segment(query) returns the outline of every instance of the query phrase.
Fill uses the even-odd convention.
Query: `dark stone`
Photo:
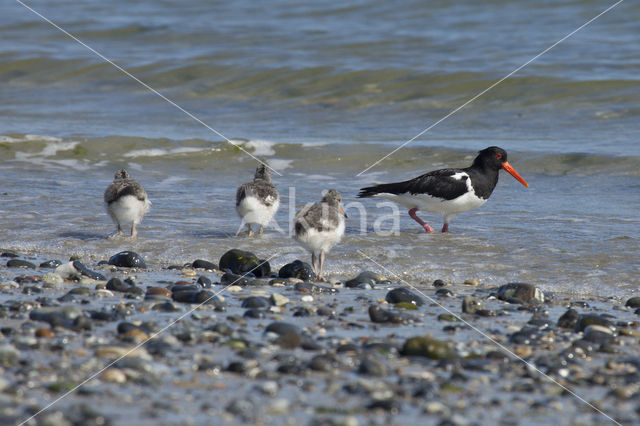
[[[374,272],[368,271],[363,271],[356,277],[347,281],[345,284],[345,287],[350,288],[373,288],[375,284],[387,281],[382,276]]]
[[[571,329],[575,329],[577,325],[580,316],[578,312],[574,309],[570,308],[558,319],[557,323],[558,327],[562,328]]]
[[[446,283],[443,280],[439,279],[437,279],[433,282],[433,286],[436,288],[446,287]]]
[[[35,309],[29,313],[29,318],[34,321],[40,321],[48,323],[52,327],[59,326],[69,328],[72,326],[74,321],[79,317],[83,315],[81,310],[74,306],[60,306],[58,307],[51,307]]]
[[[63,263],[59,260],[50,260],[48,261],[43,262],[38,266],[41,268],[49,268],[54,269],[61,265]]]
[[[325,316],[334,317],[336,316],[336,312],[330,308],[326,306],[319,306],[316,312],[318,316]]]
[[[311,370],[323,372],[332,372],[340,367],[339,359],[335,354],[327,353],[314,356],[309,363],[309,367]]]
[[[115,277],[110,279],[107,283],[105,288],[108,290],[118,292],[126,292],[129,290],[130,286],[118,278],[115,278]]]
[[[251,296],[246,298],[242,302],[241,307],[249,309],[252,308],[256,308],[265,309],[271,306],[271,304],[268,298],[261,296]]]
[[[19,255],[15,253],[11,252],[4,252],[0,254],[0,257],[13,258],[19,257]]]
[[[216,270],[219,268],[213,263],[205,260],[199,259],[197,260],[196,260],[192,263],[192,267],[198,269],[212,270]]]
[[[634,308],[640,308],[640,297],[633,297],[627,300],[625,306],[628,307],[636,309]]]
[[[204,288],[208,288],[212,287],[212,282],[208,277],[204,276],[199,276],[196,282]]]
[[[293,315],[295,317],[307,317],[311,315],[312,313],[311,309],[306,307],[297,307],[294,312]]]
[[[39,287],[33,286],[26,286],[22,288],[22,293],[28,295],[42,293],[43,290]]]
[[[30,262],[24,260],[16,259],[10,259],[7,263],[6,267],[24,268],[35,269],[36,265]]]
[[[265,332],[269,332],[281,335],[293,333],[297,334],[301,334],[301,329],[296,325],[286,322],[278,321],[270,324],[266,327]]]
[[[206,290],[197,290],[187,289],[189,290],[179,291],[173,290],[172,299],[177,302],[182,303],[197,304],[201,305],[206,304],[215,306],[216,310],[225,308],[225,303],[220,300],[213,292]]]
[[[74,320],[70,328],[75,331],[85,331],[92,330],[92,324],[90,318],[87,317],[83,315],[81,315]]]
[[[520,283],[509,283],[498,288],[497,298],[504,301],[515,301],[514,298],[519,300],[526,304],[529,303],[540,303],[544,302],[544,294],[532,284]]]
[[[381,400],[375,400],[368,405],[367,408],[369,410],[381,410],[389,412],[394,414],[400,412],[401,408],[401,404],[399,401],[392,399],[383,399]]]
[[[450,290],[444,288],[440,288],[435,292],[435,296],[438,297],[454,297],[454,293]]]
[[[387,302],[392,304],[403,303],[411,303],[420,306],[424,305],[424,301],[422,298],[405,287],[401,287],[399,288],[393,289],[388,292],[385,298]]]
[[[279,278],[295,278],[300,279],[304,281],[308,281],[315,278],[316,276],[311,266],[307,263],[299,260],[296,260],[293,262],[285,265],[279,270],[278,275]]]
[[[372,322],[377,323],[393,323],[398,324],[405,323],[408,319],[406,316],[391,312],[383,309],[376,305],[371,305],[368,310],[369,316]]]
[[[95,280],[103,281],[107,280],[105,276],[97,272],[93,271],[89,269],[81,262],[77,260],[73,260],[73,267],[77,270],[78,270],[80,274],[88,277]]]
[[[615,327],[611,321],[599,315],[593,314],[586,314],[580,316],[576,324],[576,332],[584,331],[587,326],[593,325],[597,325],[609,328],[615,331]]]
[[[465,296],[462,302],[462,312],[468,314],[472,315],[477,313],[478,311],[483,310],[483,306],[481,302],[475,298],[470,296]]]
[[[246,313],[242,316],[246,318],[259,319],[265,318],[265,312],[263,309],[255,308],[251,308],[244,312]]]
[[[160,302],[155,304],[150,308],[153,310],[164,312],[175,312],[180,311],[180,308],[175,305],[169,301],[164,301],[166,302]]]
[[[251,283],[250,279],[244,276],[235,274],[230,272],[226,272],[228,273],[223,274],[221,278],[221,283],[224,285],[232,285],[243,286],[241,287],[247,286]],[[254,274],[249,274],[252,275]]]
[[[321,294],[319,293],[333,294],[338,292],[338,289],[330,287],[318,285],[308,282],[301,283],[296,283],[294,286],[294,290],[302,293],[311,294]]]
[[[114,321],[116,320],[116,316],[111,312],[105,311],[89,311],[90,318],[93,320],[98,321],[102,321],[109,322]]]
[[[366,357],[360,364],[358,370],[358,374],[373,376],[382,377],[388,376],[390,372],[389,368],[385,364],[378,360],[371,357]]]
[[[268,262],[259,260],[256,255],[251,252],[237,249],[232,249],[223,254],[219,262],[219,268],[225,271],[229,271],[235,274],[241,274],[251,273],[256,277],[260,278],[269,276],[270,272],[270,266]]]
[[[114,255],[108,260],[108,264],[113,265],[118,267],[137,268],[147,268],[146,264],[143,258],[138,254],[132,251],[124,251],[118,253]]]
[[[610,345],[614,343],[615,337],[610,329],[605,327],[591,325],[585,328],[584,333],[583,340],[593,343],[603,345]]]
[[[421,356],[436,360],[452,359],[456,357],[455,350],[450,346],[448,342],[436,339],[429,335],[424,336],[413,337],[406,340],[400,353],[405,356]]]

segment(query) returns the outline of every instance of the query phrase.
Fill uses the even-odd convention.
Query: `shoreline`
[[[265,273],[269,277],[249,278],[218,271],[215,263],[198,263],[208,269],[183,266],[142,268],[117,267],[93,260],[86,262],[87,274],[98,273],[105,278],[96,280],[80,273],[77,280],[62,277],[60,268],[25,269],[5,266],[11,260],[28,260],[25,256],[9,257],[0,259],[2,334],[0,357],[5,372],[2,387],[4,418],[11,423],[20,423],[118,358],[117,362],[27,424],[49,421],[55,424],[204,424],[208,423],[315,424],[417,423],[470,424],[477,422],[520,424],[566,421],[590,424],[610,424],[604,413],[623,423],[633,423],[640,409],[636,401],[640,373],[638,312],[613,298],[582,298],[537,291],[531,286],[503,289],[470,279],[465,283],[401,283],[371,272],[341,282],[319,283],[292,278],[274,278],[282,264]],[[569,390],[590,403],[591,407],[570,394]],[[304,265],[294,273],[305,274]],[[475,327],[497,343],[479,334]]]

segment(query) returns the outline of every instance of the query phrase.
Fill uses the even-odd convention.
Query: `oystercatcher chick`
[[[270,170],[265,164],[261,164],[257,167],[253,181],[242,184],[237,190],[236,197],[236,209],[243,222],[247,227],[246,235],[253,236],[252,225],[260,226],[257,233],[262,234],[266,225],[271,221],[278,209],[280,201],[278,192],[276,188],[271,182],[271,175]]]
[[[116,171],[113,182],[107,188],[104,195],[105,208],[117,227],[117,232],[109,237],[123,236],[122,225],[127,223],[131,223],[131,237],[135,238],[137,235],[136,225],[142,221],[143,217],[150,209],[151,203],[144,188],[135,180],[131,178],[126,169]]]
[[[322,272],[326,255],[332,248],[344,236],[345,226],[344,217],[347,217],[342,207],[342,196],[338,191],[331,189],[323,196],[322,201],[305,207],[295,215],[294,238],[312,254],[312,265],[318,281],[325,281]]]
[[[498,181],[499,170],[504,169],[528,189],[528,183],[507,163],[507,155],[506,150],[493,146],[480,151],[470,167],[459,169],[450,168],[432,171],[410,180],[402,182],[383,184],[361,189],[357,197],[382,197],[398,203],[408,208],[410,217],[420,224],[427,233],[435,232],[433,228],[427,224],[416,215],[417,210],[422,210],[438,214],[444,217],[442,232],[448,232],[450,220],[456,215],[480,207],[488,200]]]

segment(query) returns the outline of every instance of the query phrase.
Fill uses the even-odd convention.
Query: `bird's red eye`
[[[502,159],[502,154],[500,153],[496,153],[495,156],[497,159]]]

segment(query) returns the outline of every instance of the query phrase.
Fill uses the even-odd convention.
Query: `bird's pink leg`
[[[427,224],[416,215],[416,211],[418,211],[418,208],[413,208],[408,211],[408,212],[411,218],[413,219],[423,227],[427,233],[433,233],[434,229],[430,226]]]

